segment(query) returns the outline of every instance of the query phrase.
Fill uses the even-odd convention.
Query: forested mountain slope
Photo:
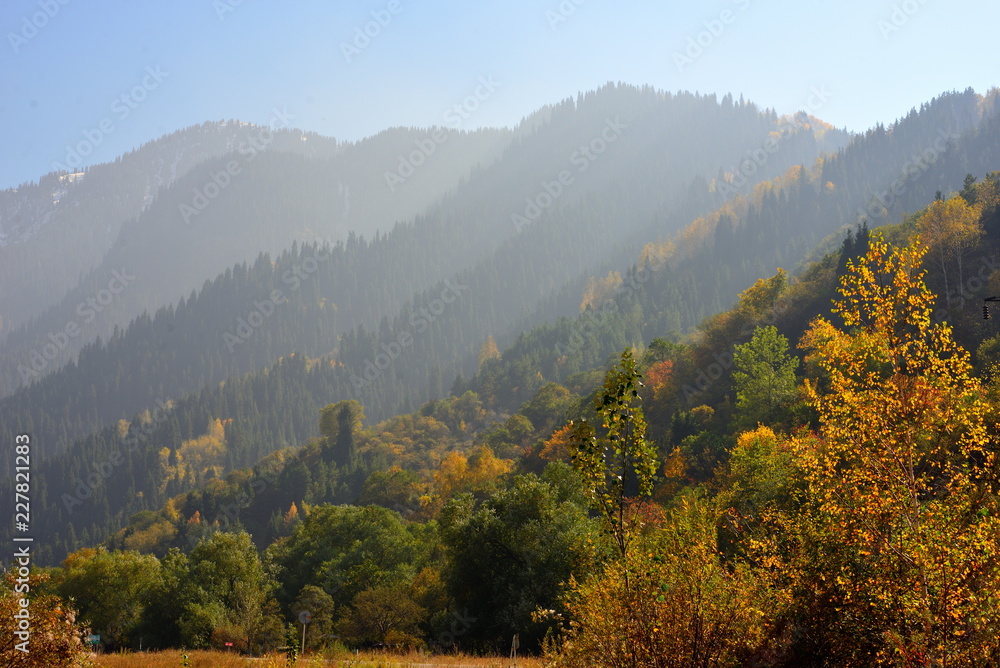
[[[96,166],[79,176],[59,202],[53,224],[41,227],[42,245],[34,238],[6,248],[17,259],[1,266],[12,270],[0,307],[0,314],[20,312],[22,301],[49,307],[25,324],[26,315],[9,318],[0,331],[0,395],[8,393],[60,368],[97,337],[107,338],[140,315],[174,304],[237,263],[253,261],[260,253],[278,254],[297,241],[346,241],[350,231],[370,238],[418,215],[455,188],[476,166],[492,162],[514,136],[509,130],[471,132],[436,129],[443,142],[408,186],[389,191],[384,174],[432,131],[397,128],[358,143],[345,143],[295,130],[230,124],[207,124],[159,140],[114,164]],[[136,177],[177,144],[177,158],[155,189],[135,183]],[[224,135],[225,142],[194,165],[182,159],[202,134]],[[126,199],[116,193],[146,192],[148,197],[117,216]],[[92,249],[77,236],[98,234],[104,245]],[[29,267],[48,267],[36,282]],[[48,176],[47,181],[70,177]],[[74,260],[60,261],[68,253]]]
[[[708,620],[717,643],[709,651],[735,665],[818,666],[898,651],[954,657],[960,665],[988,665],[999,636],[990,596],[1000,578],[997,551],[995,423],[1000,336],[974,302],[1000,288],[1000,171],[979,180],[969,175],[959,193],[933,198],[899,223],[871,230],[863,225],[793,278],[781,271],[744,289],[733,307],[704,320],[686,341],[643,340],[595,368],[543,386],[518,405],[518,377],[480,373],[478,389],[424,404],[417,411],[369,425],[358,402],[345,400],[318,410],[319,437],[217,478],[212,457],[230,446],[230,424],[211,420],[203,436],[160,454],[161,479],[168,488],[184,477],[212,479],[132,517],[97,550],[79,550],[52,574],[61,593],[79,595],[85,615],[104,615],[88,598],[97,573],[115,582],[119,565],[146,563],[139,573],[164,572],[164,586],[151,577],[137,588],[159,598],[113,630],[126,645],[142,632],[155,645],[220,643],[205,628],[223,629],[250,645],[267,642],[267,617],[291,619],[303,608],[350,644],[399,638],[364,626],[373,600],[401,612],[397,628],[438,648],[451,619],[476,620],[447,637],[464,648],[496,652],[516,629],[524,646],[592,662],[606,657],[608,614],[638,640],[627,649],[652,659],[677,651],[690,626]],[[258,589],[272,594],[278,606],[239,622],[249,602],[193,589],[181,575],[189,563],[191,576],[259,561]],[[483,360],[483,371],[504,365],[509,350]],[[960,301],[930,291],[952,281]],[[648,633],[645,618],[671,633]],[[621,449],[605,453],[614,434]],[[573,642],[548,644],[553,635]],[[70,504],[82,512],[87,498]]]
[[[16,328],[55,304],[86,274],[98,265],[113,246],[123,225],[133,220],[154,201],[162,188],[168,187],[202,162],[233,151],[252,139],[259,129],[246,124],[221,122],[187,128],[150,142],[110,163],[75,169],[82,161],[75,147],[67,146],[67,155],[53,162],[67,169],[41,176],[38,181],[0,191],[0,280],[6,289],[0,301],[0,340]],[[84,138],[79,144],[87,154],[94,143]]]
[[[107,487],[101,483],[81,508],[52,507],[52,531],[60,533],[60,544],[66,544],[65,521],[71,520],[78,534],[86,527],[91,538],[101,537],[135,510],[153,507],[168,489],[156,481],[156,459],[163,446],[173,449],[206,433],[210,420],[234,420],[224,428],[233,435],[220,471],[249,463],[283,444],[294,444],[316,433],[315,411],[326,404],[357,397],[374,420],[411,408],[449,386],[456,372],[468,375],[478,367],[477,355],[490,333],[497,332],[513,310],[490,310],[490,298],[473,302],[474,286],[489,295],[535,280],[529,272],[545,263],[516,265],[517,253],[512,253],[509,266],[522,267],[521,271],[500,273],[492,282],[490,261],[424,293],[390,323],[381,324],[379,338],[360,330],[343,339],[332,360],[306,364],[300,354],[276,367],[178,401],[168,421],[154,422],[156,429],[172,429],[153,438],[134,421],[137,439]],[[604,283],[617,306],[613,310],[601,306],[599,285],[589,292],[589,308],[580,316],[527,332],[497,360],[487,360],[471,386],[490,398],[492,410],[508,410],[528,398],[547,380],[561,380],[600,365],[618,346],[643,340],[645,330],[659,335],[697,323],[698,314],[710,314],[712,299],[722,300],[723,290],[707,292],[692,279],[692,272],[710,268],[712,229],[724,210],[696,221],[667,254],[656,243],[645,250],[646,275],[617,290],[613,280]],[[803,170],[795,170],[781,180],[727,206],[732,217],[759,221],[758,208],[768,205],[787,233],[779,240],[758,229],[761,244],[772,244],[775,262],[795,261],[796,244],[806,247],[806,239],[817,240],[844,224],[840,211],[856,210],[865,200],[837,193],[842,190],[864,192],[865,185],[847,180],[843,188],[817,187]],[[121,436],[111,427],[75,444],[59,462],[52,461],[50,479],[67,490],[91,474],[92,462],[104,461],[122,449]],[[996,121],[990,121],[973,140],[947,147],[934,164],[941,173],[926,171],[921,175],[931,180],[921,188],[946,187],[952,170],[989,157],[977,151],[984,133],[995,132]],[[923,125],[925,133],[913,132],[918,138],[932,141],[941,109],[977,111],[978,100],[961,95],[943,97],[928,108],[936,111],[925,118],[918,113],[903,123]],[[862,138],[821,166],[863,160],[870,138]],[[514,235],[545,234],[559,229],[559,211]],[[823,214],[820,225],[805,225],[805,201]],[[886,159],[884,183],[890,184],[899,175],[899,166]],[[563,308],[579,309],[580,297],[564,293]],[[178,479],[167,482],[175,492],[184,490],[194,481]],[[919,149],[889,143],[895,156]],[[265,334],[264,328],[285,320],[272,318],[247,341]],[[303,281],[301,290],[319,290],[320,282]],[[540,312],[532,317],[540,323],[546,315]],[[460,391],[466,386],[462,380],[453,387]],[[553,237],[573,241],[573,234]],[[490,384],[506,389],[488,392]],[[662,269],[650,272],[649,262]],[[257,267],[266,276],[266,263]]]
[[[622,286],[606,291],[613,300],[606,305],[595,302],[583,315],[552,322],[518,338],[505,352],[502,363],[486,375],[512,375],[521,380],[504,384],[522,390],[509,401],[521,402],[545,380],[561,381],[576,372],[595,367],[626,345],[669,334],[679,335],[731,304],[742,287],[772,274],[778,266],[793,270],[820,244],[824,253],[849,230],[865,221],[871,227],[897,220],[904,212],[916,210],[940,191],[945,194],[962,189],[967,174],[983,175],[997,169],[1000,123],[988,96],[984,101],[969,91],[941,96],[887,129],[878,126],[811,169],[795,170],[734,206],[727,206],[692,224],[682,235],[663,237],[643,250],[641,261],[630,270],[621,265]],[[541,378],[532,379],[523,368],[541,369]]]
[[[394,371],[410,375],[412,382],[344,385],[342,391],[363,398],[373,416],[386,417],[445,389],[486,339],[569,283],[578,283],[594,268],[635,256],[640,246],[633,240],[655,224],[660,231],[675,231],[726,199],[723,191],[709,192],[707,176],[740,159],[744,148],[778,138],[775,152],[756,178],[779,173],[802,159],[811,162],[821,148],[839,141],[830,132],[819,142],[810,126],[789,127],[751,105],[685,94],[673,96],[646,89],[612,85],[549,110],[543,120],[527,119],[521,135],[494,165],[480,169],[465,184],[426,214],[367,241],[353,236],[333,248],[298,246],[275,258],[262,256],[251,266],[238,266],[177,305],[137,319],[132,327],[82,351],[78,362],[0,402],[5,429],[34,429],[45,453],[57,453],[70,441],[169,398],[266,366],[295,350],[313,357],[332,353],[358,377],[381,351],[370,331],[397,339],[403,326],[415,335],[414,350]],[[224,192],[231,206],[258,210],[260,219],[285,221],[296,230],[342,213],[338,200],[347,196],[314,180],[291,179],[310,163],[297,155],[262,153]],[[145,218],[144,250],[128,249],[128,257],[145,258],[142,269],[112,305],[156,300],[142,293],[163,288],[183,268],[171,266],[175,258],[226,243],[226,234],[200,228],[204,210],[180,235],[175,224],[154,225],[155,216]],[[439,281],[450,276],[461,288],[457,307],[422,317],[412,311],[430,304],[448,287]],[[299,187],[309,215],[280,193]],[[15,354],[4,359],[30,378],[38,376]],[[104,268],[112,273],[126,256],[113,249]],[[325,193],[334,199],[324,208],[305,191]],[[186,191],[180,184],[156,201],[170,211],[170,193]],[[250,228],[262,231],[255,244],[281,224]],[[712,137],[700,150],[697,137]]]

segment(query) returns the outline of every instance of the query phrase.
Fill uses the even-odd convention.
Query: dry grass
[[[509,668],[511,661],[505,657],[478,657],[466,655],[424,655],[418,654],[400,655],[369,653],[345,654],[325,659],[318,656],[309,656],[299,659],[295,668]],[[190,668],[288,668],[283,655],[253,658],[222,652],[188,651],[188,664]],[[161,652],[98,655],[94,660],[95,668],[182,668],[181,651],[172,650]],[[520,668],[542,668],[543,663],[537,659],[519,657],[516,664]]]

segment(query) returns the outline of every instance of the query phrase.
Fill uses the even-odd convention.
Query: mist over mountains
[[[150,406],[155,397],[175,396],[260,368],[290,353],[351,355],[369,331],[386,333],[388,322],[406,320],[422,293],[449,276],[475,281],[465,308],[476,309],[476,328],[455,344],[467,360],[490,333],[509,341],[519,332],[505,330],[510,319],[530,317],[528,324],[575,311],[578,296],[554,313],[538,312],[539,304],[570,288],[579,292],[590,274],[626,267],[646,242],[676,232],[726,199],[723,187],[710,192],[709,181],[754,152],[733,147],[761,147],[751,175],[738,175],[730,191],[739,192],[796,164],[811,164],[823,150],[836,150],[847,142],[844,133],[778,118],[773,112],[714,98],[611,86],[537,112],[513,132],[444,133],[443,129],[388,131],[360,144],[337,148],[331,140],[278,132],[263,151],[248,143],[227,155],[210,159],[162,187],[136,220],[125,225],[98,265],[41,316],[8,334],[0,351],[6,393],[20,386],[35,407],[45,387],[68,387],[65,378],[86,376],[103,397],[120,396],[126,404],[92,397],[89,408],[71,409],[76,400],[54,403],[91,419],[64,436],[70,439]],[[98,382],[92,373],[105,366],[87,360],[102,349],[123,346],[139,346],[138,357],[115,353],[116,366],[134,370],[143,389],[123,379]],[[423,393],[429,366],[439,364],[448,383],[467,363],[441,359],[422,366],[419,377]],[[310,259],[292,243],[329,245],[331,261]],[[198,196],[224,176],[228,184],[200,211]],[[155,365],[164,372],[145,373],[150,347],[167,358]],[[387,176],[409,172],[399,166],[423,160],[404,181],[387,183]],[[83,351],[59,379],[42,380]],[[442,193],[437,202],[426,203],[433,192]],[[107,343],[85,348],[100,336]]]
[[[0,665],[91,668],[173,665],[496,665],[508,655],[529,668],[1000,666],[1000,98],[994,56],[1000,4],[955,5],[909,0],[791,3],[546,0],[483,3],[388,0],[341,2],[74,3],[67,0],[9,0],[0,4],[0,147],[0,495],[9,514],[0,525]]]
[[[393,129],[361,142],[344,143],[287,128],[271,129],[230,122],[193,127],[148,144],[116,162],[71,175],[57,173],[2,195],[10,212],[3,251],[19,258],[72,257],[80,279],[73,286],[68,270],[41,289],[16,271],[20,284],[0,306],[7,315],[0,357],[5,394],[0,403],[4,438],[26,430],[35,433],[52,488],[75,487],[93,465],[121,449],[117,439],[136,431],[120,481],[94,490],[86,510],[74,513],[51,498],[51,525],[63,546],[67,520],[96,540],[137,510],[154,507],[198,481],[157,483],[157,451],[199,436],[213,418],[229,419],[226,471],[317,434],[315,413],[325,405],[356,398],[373,421],[414,410],[423,403],[482,383],[483,346],[494,340],[505,353],[487,381],[509,393],[501,413],[526,400],[547,381],[560,382],[600,365],[622,346],[673,331],[678,337],[730,304],[741,289],[779,266],[793,268],[864,218],[874,225],[917,207],[936,192],[960,189],[965,174],[989,171],[997,128],[993,99],[970,92],[944,94],[891,125],[852,137],[803,112],[786,117],[744,101],[611,84],[537,111],[512,130]],[[143,411],[171,416],[141,430]],[[264,393],[249,388],[277,381],[287,389]],[[48,211],[30,226],[19,222],[31,210]],[[145,197],[117,197],[140,189]]]

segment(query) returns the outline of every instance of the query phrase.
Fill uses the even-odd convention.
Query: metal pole
[[[306,625],[304,622],[303,625],[302,646],[301,649],[303,656],[305,653],[305,649],[306,629]]]

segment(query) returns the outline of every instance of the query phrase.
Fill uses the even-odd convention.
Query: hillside
[[[4,192],[10,212],[0,218],[13,232],[1,252],[11,261],[0,263],[9,274],[0,277],[11,288],[0,301],[0,395],[8,394],[71,362],[82,348],[100,337],[106,340],[143,313],[173,305],[236,264],[253,261],[260,253],[279,254],[296,242],[346,242],[349,232],[372,238],[380,231],[387,232],[399,221],[411,221],[457,187],[474,167],[493,161],[514,136],[504,131],[461,132],[443,129],[441,148],[408,185],[389,193],[384,172],[397,156],[405,154],[431,130],[397,128],[358,143],[346,143],[280,126],[274,129],[225,122],[187,129],[146,145],[114,164],[99,165],[75,176],[51,174],[42,183]],[[51,205],[44,198],[54,182],[68,183],[42,221],[22,231],[19,220],[36,216],[24,211]],[[30,267],[53,265],[38,281]]]
[[[583,280],[591,268],[631,261],[651,229],[671,233],[724,200],[724,194],[706,192],[706,175],[739,159],[734,146],[761,144],[778,127],[773,114],[693,95],[665,96],[650,89],[611,86],[548,111],[545,121],[525,120],[524,135],[494,165],[477,171],[469,181],[426,214],[367,240],[352,234],[329,252],[304,245],[275,256],[260,256],[251,268],[240,264],[183,301],[138,318],[130,329],[107,336],[107,342],[84,350],[75,366],[43,379],[16,353],[3,357],[10,371],[37,383],[0,402],[3,423],[37,430],[46,453],[57,453],[75,439],[166,400],[256,370],[296,351],[314,357],[332,353],[357,376],[380,350],[370,331],[395,341],[401,328],[425,330],[431,324],[445,335],[415,342],[419,354],[406,356],[418,381],[407,386],[351,388],[381,418],[426,399],[429,386],[439,395],[442,381],[429,382],[435,364],[446,388],[491,333],[503,335],[504,322],[535,312],[541,300]],[[130,257],[141,258],[146,278],[137,273],[112,307],[157,300],[143,295],[152,284],[161,293],[182,267],[172,267],[174,257],[226,242],[229,234],[211,235],[199,226],[179,235],[172,225],[157,238],[148,233],[144,251],[129,247]],[[227,189],[247,188],[231,202],[257,209],[261,220],[290,220],[306,226],[342,209],[337,201],[324,210],[321,201],[310,216],[293,214],[293,205],[272,191],[291,187],[322,191],[312,180],[296,181],[298,157],[279,154],[260,166],[278,165]],[[783,129],[781,146],[760,176],[778,173],[800,160],[812,161],[821,147],[809,127]],[[569,168],[574,168],[564,195],[538,215],[537,224],[518,225],[513,220],[530,207],[523,202],[550,196],[539,187]],[[455,309],[418,319],[411,311],[441,295],[446,278],[473,291]],[[579,147],[606,135],[613,138],[599,159],[588,159]],[[110,276],[125,260],[113,248],[104,267]],[[714,150],[696,150],[697,136],[713,137]],[[251,247],[267,244],[266,239],[232,233]],[[59,406],[60,415],[38,413],[42,406]],[[58,331],[51,348],[71,337]],[[253,204],[254,193],[265,195],[266,203]],[[134,377],[124,379],[121,369],[135,369]],[[607,124],[618,117],[617,131]]]
[[[710,606],[658,619],[665,628],[724,615],[730,625],[716,627],[722,656],[745,657],[766,651],[772,665],[818,665],[825,656],[884,651],[881,630],[898,625],[898,611],[871,618],[875,603],[853,599],[854,593],[887,581],[885,597],[906,597],[907,582],[897,587],[878,573],[885,568],[904,578],[920,578],[920,572],[870,548],[869,534],[852,534],[851,514],[876,513],[907,536],[900,549],[917,555],[936,539],[907,530],[909,508],[879,508],[879,499],[908,493],[906,479],[843,453],[844,479],[812,469],[818,441],[863,436],[863,452],[888,457],[898,436],[851,427],[850,416],[865,415],[864,401],[824,388],[825,384],[853,383],[888,400],[924,392],[925,405],[883,404],[879,410],[904,411],[921,426],[940,417],[970,425],[982,417],[962,402],[979,401],[990,416],[996,411],[993,372],[999,335],[981,322],[976,285],[1000,288],[1000,272],[971,270],[1000,251],[1000,176],[994,173],[890,226],[860,230],[791,279],[781,272],[742,291],[735,307],[709,318],[683,343],[657,338],[600,367],[542,387],[527,401],[499,414],[488,409],[519,393],[506,379],[471,390],[368,427],[360,404],[345,400],[316,412],[320,437],[269,455],[256,464],[170,498],[159,510],[138,513],[104,545],[113,552],[78,553],[55,575],[58,591],[86,592],[86,575],[104,561],[142,558],[175,576],[186,563],[198,574],[219,555],[240,554],[249,532],[274,569],[260,574],[287,615],[307,605],[352,642],[361,642],[367,598],[390,596],[413,605],[399,623],[412,635],[439,641],[456,612],[478,623],[462,627],[461,647],[495,651],[515,628],[528,648],[552,632],[576,640],[559,653],[594,652],[591,626],[571,631],[565,620],[585,618],[596,626],[609,609],[628,620],[638,612],[616,584],[624,564],[642,564],[652,579],[636,577],[638,590],[684,606],[686,587],[711,576]],[[587,478],[587,457],[571,420],[602,417],[594,412],[617,386],[641,379],[634,395],[627,395],[628,422],[646,424],[647,450],[632,451],[657,463],[647,474],[626,464],[628,476],[652,475],[651,500],[634,508],[629,525],[607,525],[593,494],[605,477]],[[123,643],[140,631],[160,643],[192,642],[188,620],[198,605],[222,604],[216,624],[244,607],[210,591],[194,596],[175,580],[183,604],[166,611],[149,606],[120,631]],[[943,265],[934,256],[952,242],[931,234],[945,218],[954,226],[969,224],[976,240],[965,253],[970,307],[949,306],[922,287],[958,277],[959,257],[950,254]],[[864,348],[838,348],[833,342],[898,326],[911,355],[881,379],[840,373],[855,355],[881,355],[885,341],[876,337]],[[936,575],[978,560],[962,540],[971,532],[991,525],[996,496],[972,488],[979,514],[932,530],[952,532],[948,561],[923,567]],[[178,452],[160,455],[167,479],[198,474],[198,457],[229,437],[221,424]],[[996,629],[961,619],[946,648],[954,657],[988,650]],[[919,501],[928,514],[963,502],[960,473],[950,473],[951,487]],[[873,297],[856,308],[878,320],[855,331],[845,297],[871,289]],[[945,328],[932,333],[932,321],[946,321],[986,373],[978,379]],[[835,485],[853,485],[854,500],[819,503]],[[966,598],[940,603],[934,588],[910,605],[963,606]],[[261,644],[265,627],[243,623],[239,637]],[[668,651],[675,636],[655,637],[639,651]],[[965,581],[956,596],[973,596],[992,579]],[[641,550],[617,549],[612,539],[624,530]],[[903,632],[895,637],[920,651],[925,636]],[[951,452],[972,447],[960,433],[947,437]],[[980,476],[999,479],[988,458],[975,463]],[[850,633],[861,617],[877,631],[870,637]],[[562,585],[571,574],[580,581],[568,599]],[[914,455],[932,462],[936,452],[917,449]],[[855,402],[847,415],[835,412],[844,400]],[[854,571],[848,559],[877,571]],[[509,350],[486,365],[506,363]],[[925,391],[914,377],[936,384]],[[926,319],[905,321],[918,310]],[[845,609],[860,616],[844,620]]]
[[[317,280],[300,280],[301,301],[288,316],[266,318],[245,337],[236,328],[265,296],[291,287],[279,279],[318,251],[305,246],[273,267],[267,258],[223,281],[186,308],[136,323],[135,334],[122,336],[82,357],[82,364],[2,402],[11,430],[30,429],[45,436],[41,448],[74,444],[50,464],[52,489],[73,489],[94,472],[93,466],[120,451],[117,420],[128,419],[137,434],[123,468],[78,511],[52,503],[46,526],[57,544],[67,540],[70,520],[75,534],[100,539],[135,511],[158,506],[166,493],[186,490],[197,481],[176,479],[167,490],[156,463],[159,451],[201,436],[212,419],[230,420],[236,446],[228,450],[220,472],[247,465],[281,445],[293,445],[316,433],[315,412],[324,405],[353,397],[374,420],[411,410],[446,391],[498,385],[514,392],[489,409],[512,410],[548,381],[558,382],[603,364],[616,349],[666,333],[686,331],[734,297],[741,285],[769,274],[761,266],[729,262],[713,271],[714,236],[708,234],[716,220],[733,219],[734,234],[749,233],[739,247],[772,257],[774,265],[794,263],[825,235],[845,224],[844,214],[865,204],[853,164],[871,161],[871,144],[882,147],[886,185],[899,176],[899,165],[917,150],[887,139],[885,131],[875,131],[814,168],[842,181],[832,182],[799,168],[697,220],[669,246],[668,242],[612,247],[626,269],[622,287],[606,281],[605,296],[614,296],[609,308],[592,294],[588,309],[578,313],[589,270],[608,250],[569,229],[593,223],[591,235],[608,234],[609,245],[623,233],[603,225],[610,217],[591,200],[580,204],[579,216],[557,211],[517,234],[496,256],[419,295],[391,320],[379,312],[378,332],[339,324],[342,307],[328,291],[337,263],[318,262]],[[933,166],[906,183],[910,200],[962,180],[960,166],[989,159],[981,133],[996,132],[996,121],[989,118],[968,139],[947,145]],[[980,106],[975,95],[947,95],[901,122],[890,135],[918,143],[938,141],[936,130],[944,120],[976,117]],[[205,378],[206,371],[231,380],[186,396],[164,392],[168,384],[132,383],[124,369],[140,369],[135,378],[167,378],[176,387]],[[286,355],[312,346],[309,363],[285,361],[274,368],[239,379],[230,359],[244,354],[250,368],[270,364],[267,355]],[[133,416],[171,401],[178,409],[177,415],[149,433]],[[500,362],[490,362],[471,385],[463,381],[477,370],[482,345],[492,334],[507,350]],[[375,294],[386,294],[384,284],[405,292],[407,283],[377,270],[369,283],[348,283],[346,294],[373,286]],[[230,314],[215,333],[198,326],[198,313]],[[783,235],[755,231],[761,220],[786,226]],[[274,394],[248,389],[277,383],[298,389]],[[338,326],[345,332],[331,357],[322,359]],[[512,296],[522,294],[544,305],[533,312]],[[664,230],[664,218],[653,215],[644,228]],[[62,413],[38,413],[42,405],[61,405]],[[544,272],[576,286],[563,291]],[[685,221],[699,214],[696,207],[679,210]],[[240,285],[251,286],[250,297],[234,298]],[[666,219],[668,229],[681,229],[683,220]],[[370,309],[384,302],[374,298],[359,303]],[[216,356],[204,347],[203,340],[216,341]],[[364,276],[347,261],[341,271]],[[579,315],[551,323],[559,313]],[[638,254],[643,258],[637,268],[627,269]],[[117,396],[121,405],[96,399]],[[90,391],[101,376],[100,393]],[[437,249],[447,255],[455,243]]]

